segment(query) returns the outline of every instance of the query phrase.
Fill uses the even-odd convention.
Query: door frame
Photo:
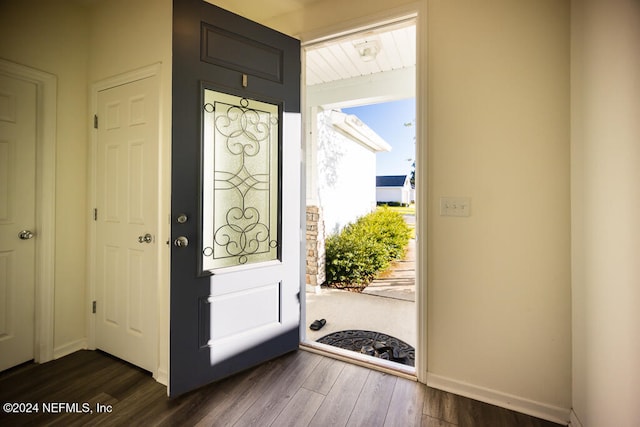
[[[420,196],[416,195],[416,329],[417,346],[415,372],[419,382],[427,383],[427,304],[427,245],[426,238],[418,238],[419,234],[426,237],[428,208],[427,163],[428,141],[428,133],[426,129],[427,97],[418,95],[426,93],[427,85],[427,34],[426,21],[427,14],[425,2],[416,2],[370,15],[329,27],[300,35],[303,64],[302,68],[304,71],[304,48],[310,45],[373,28],[388,25],[410,17],[416,20],[416,140],[416,186],[422,188]],[[310,123],[304,115],[310,111],[306,101],[306,74],[302,71],[302,96],[303,128]],[[301,298],[301,321],[306,321],[306,298]],[[301,327],[301,341],[305,340],[305,329]],[[305,292],[304,277],[302,278],[301,292]],[[305,141],[303,157],[305,160],[307,145]],[[306,197],[303,193],[302,202],[306,202]],[[304,129],[304,135],[308,134],[309,129]],[[302,192],[307,188],[303,185]],[[355,359],[354,363],[361,362]]]
[[[91,309],[96,296],[96,262],[95,258],[97,253],[97,223],[94,219],[94,208],[97,204],[97,151],[98,133],[94,126],[94,116],[98,110],[98,96],[99,92],[151,77],[157,77],[156,88],[159,100],[158,107],[158,172],[157,176],[158,190],[157,219],[158,227],[156,235],[156,243],[158,247],[155,266],[157,272],[156,295],[155,301],[151,301],[151,311],[157,325],[156,333],[154,337],[155,360],[154,365],[153,378],[165,385],[167,375],[165,370],[159,365],[162,350],[158,345],[162,333],[161,310],[160,302],[162,298],[162,284],[167,283],[167,275],[165,269],[161,267],[164,246],[162,236],[166,235],[166,221],[162,221],[162,199],[161,195],[162,183],[161,176],[163,169],[162,123],[161,70],[161,63],[157,63],[124,73],[93,83],[90,92],[90,117],[91,143],[89,149],[89,157],[88,196],[89,206],[87,206],[88,220],[87,298],[86,302],[88,331],[87,342],[87,348],[96,350],[96,325],[95,316]]]
[[[36,363],[43,363],[54,359],[54,292],[55,270],[55,222],[56,130],[57,98],[57,76],[3,59],[0,59],[0,73],[36,85],[36,197],[35,228],[37,235],[35,242],[35,286],[34,359]]]

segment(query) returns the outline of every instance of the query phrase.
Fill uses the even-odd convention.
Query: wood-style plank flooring
[[[42,365],[28,364],[0,373],[0,402],[39,403],[39,413],[16,415],[0,410],[0,425],[63,426],[93,425],[98,426],[299,426],[398,426],[449,427],[454,426],[485,427],[552,427],[556,424],[430,388],[415,382],[300,350],[175,399],[166,398],[166,388],[152,379],[148,373],[101,352],[81,351]],[[94,413],[69,413],[75,402],[79,411],[88,408]],[[111,413],[97,413],[98,404],[111,408]],[[47,411],[55,410],[60,413],[44,413],[44,404],[49,404]]]

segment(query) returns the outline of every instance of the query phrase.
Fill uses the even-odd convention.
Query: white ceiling
[[[306,47],[306,84],[310,86],[376,74],[388,71],[398,70],[415,67],[416,61],[416,37],[415,22],[411,20],[381,28]],[[380,47],[379,52],[373,60],[366,62],[360,56],[357,46],[364,42],[376,44]]]

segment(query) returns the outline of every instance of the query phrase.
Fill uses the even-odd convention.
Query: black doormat
[[[415,348],[394,337],[378,332],[362,330],[346,330],[332,333],[316,340],[317,342],[361,353],[402,364],[409,366],[415,366]]]

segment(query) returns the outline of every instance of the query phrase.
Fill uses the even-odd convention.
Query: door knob
[[[188,240],[186,237],[182,236],[181,236],[174,240],[174,245],[177,247],[187,247],[188,245]]]
[[[22,240],[28,240],[33,238],[34,237],[34,233],[32,231],[28,230],[23,230],[19,232],[18,237]]]
[[[139,236],[138,239],[139,243],[151,243],[153,240],[153,238],[151,234],[147,233],[143,236]]]

